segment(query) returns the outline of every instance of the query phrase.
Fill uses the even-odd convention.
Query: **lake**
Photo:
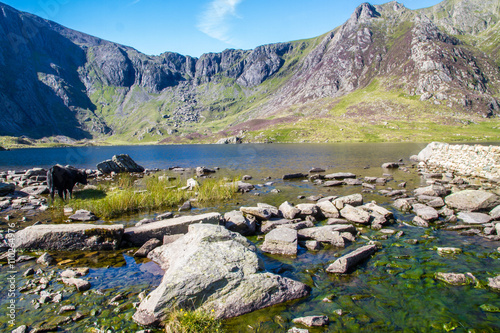
[[[377,191],[363,193],[365,203],[373,200],[394,213],[397,222],[388,228],[405,233],[400,237],[361,227],[357,241],[343,249],[328,247],[314,253],[301,247],[295,258],[260,253],[267,270],[306,283],[312,287],[312,294],[307,298],[261,310],[226,321],[226,332],[285,332],[294,325],[291,319],[307,315],[327,315],[332,321],[327,328],[308,330],[312,332],[407,331],[500,332],[500,301],[498,293],[487,288],[487,279],[500,273],[499,242],[492,242],[477,236],[465,236],[453,231],[446,231],[433,224],[430,228],[420,228],[410,225],[414,215],[397,211],[391,205],[392,199],[379,195]],[[274,181],[272,186],[257,186],[256,190],[216,206],[197,206],[189,213],[196,214],[208,211],[224,212],[260,202],[278,205],[286,200],[296,203],[309,201],[297,199],[297,195],[345,195],[362,192],[361,186],[322,187],[301,181],[282,181],[281,176],[286,173],[306,172],[313,167],[323,167],[329,172],[352,172],[360,177],[390,174],[393,179],[383,188],[398,188],[399,182],[406,182],[409,190],[426,183],[411,167],[409,172],[380,169],[381,163],[402,160],[409,165],[409,156],[418,153],[427,144],[411,143],[359,144],[254,144],[232,145],[133,146],[26,149],[0,152],[0,170],[23,169],[34,167],[49,167],[54,164],[69,164],[82,168],[95,168],[96,163],[122,153],[129,154],[137,163],[147,168],[192,167],[201,166],[222,168],[216,175],[253,175],[252,184]],[[95,252],[53,253],[58,260],[74,260],[69,266],[90,268],[91,291],[82,294],[66,288],[54,279],[50,282],[49,290],[62,293],[63,301],[59,304],[46,304],[34,309],[39,296],[27,293],[19,294],[18,323],[32,324],[45,320],[61,320],[62,316],[54,315],[62,305],[75,305],[84,316],[81,321],[65,324],[64,328],[73,332],[134,332],[141,329],[130,318],[135,312],[131,302],[137,302],[139,293],[153,290],[160,282],[162,273],[154,263],[133,258],[128,250]],[[368,239],[379,241],[383,248],[349,275],[338,276],[327,273],[324,269],[338,257],[366,243]],[[462,286],[451,286],[434,278],[436,272],[472,273],[481,283]],[[142,218],[153,216],[160,212],[147,212],[104,222],[132,225]],[[439,255],[436,247],[460,247],[461,254]],[[20,274],[33,264],[18,264],[18,287],[29,281]],[[109,299],[122,292],[127,296],[118,307],[108,304]],[[0,285],[0,306],[4,309],[6,305],[7,282]],[[49,275],[52,269],[58,274],[65,267],[55,267],[43,270]],[[7,267],[1,267],[0,280],[8,277]],[[254,236],[250,238],[259,248],[263,240]],[[5,322],[0,324],[0,330],[7,330]],[[272,194],[271,189],[280,189],[280,193]]]

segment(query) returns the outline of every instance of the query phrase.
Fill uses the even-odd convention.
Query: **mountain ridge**
[[[498,65],[498,41],[494,36],[500,16],[493,0],[447,0],[435,6],[419,10],[410,10],[395,1],[381,5],[361,4],[344,24],[321,36],[304,40],[263,45],[251,50],[225,50],[219,53],[208,53],[196,58],[168,51],[157,56],[148,56],[132,48],[84,34],[0,3],[0,39],[12,47],[0,50],[0,135],[27,136],[38,138],[62,135],[75,139],[95,139],[117,137],[130,142],[151,141],[176,142],[181,139],[214,141],[222,135],[246,135],[248,141],[273,141],[271,137],[256,131],[286,123],[322,117],[333,123],[341,119],[356,119],[376,124],[405,119],[409,122],[421,120],[415,114],[422,108],[438,121],[456,124],[495,117],[499,114],[500,71]],[[379,99],[349,101],[350,94],[374,88]],[[467,28],[463,20],[457,22],[452,19],[465,10],[472,16],[471,6],[483,10],[467,21],[474,27]]]

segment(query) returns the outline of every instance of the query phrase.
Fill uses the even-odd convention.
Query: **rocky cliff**
[[[78,32],[0,3],[0,40],[3,46],[0,53],[0,135],[40,137],[63,135],[76,139],[104,137],[112,135],[128,140],[159,140],[182,136],[209,137],[222,130],[227,132],[253,130],[303,118],[329,117],[358,118],[375,120],[395,116],[394,108],[404,110],[407,122],[414,107],[456,118],[471,117],[493,117],[500,113],[498,98],[500,85],[498,29],[500,13],[498,2],[491,0],[447,0],[434,7],[413,11],[394,1],[377,7],[366,3],[359,6],[346,23],[322,36],[313,39],[260,46],[252,50],[226,50],[220,53],[209,53],[196,58],[169,52],[156,56],[145,55],[132,48],[107,41]],[[386,97],[377,100],[361,100],[348,104],[345,96],[364,89],[375,89],[383,95],[392,91],[419,103],[409,107],[405,101]]]

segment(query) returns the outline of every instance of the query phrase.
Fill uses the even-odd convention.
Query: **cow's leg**
[[[64,195],[64,189],[60,189],[59,187],[58,191],[57,189],[59,197],[63,200],[65,200]]]

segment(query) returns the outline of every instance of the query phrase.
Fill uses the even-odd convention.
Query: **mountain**
[[[25,136],[36,139],[63,136],[73,139],[170,142],[201,141],[213,142],[222,136],[241,135],[248,141],[280,141],[411,140],[414,133],[434,133],[439,130],[431,124],[444,125],[443,136],[472,124],[488,123],[494,125],[481,125],[481,132],[492,134],[500,111],[500,6],[498,0],[446,0],[436,6],[419,10],[411,10],[394,1],[381,5],[361,4],[343,25],[321,36],[311,39],[260,46],[252,50],[226,50],[220,53],[208,53],[196,58],[169,52],[156,56],[145,55],[132,48],[87,35],[0,3],[0,43],[8,46],[0,48],[0,136]]]

